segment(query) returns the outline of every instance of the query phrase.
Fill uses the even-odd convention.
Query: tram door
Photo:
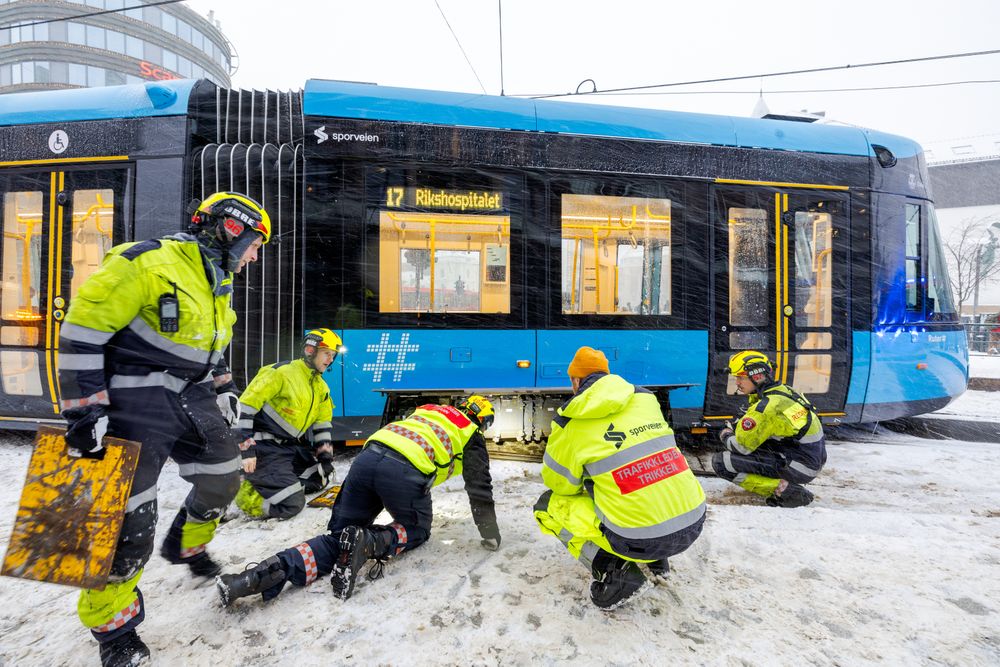
[[[750,349],[765,352],[776,366],[775,377],[806,395],[822,416],[842,416],[849,382],[851,343],[848,304],[849,272],[849,196],[845,190],[778,189],[734,186],[715,190],[713,201],[714,242],[712,276],[715,299],[710,344],[710,359],[705,410],[706,420],[726,420],[738,414],[748,401],[737,393],[735,382],[727,373],[727,361],[734,352]]]
[[[54,168],[0,172],[0,190],[3,236],[0,258],[2,285],[0,292],[0,365],[3,371],[0,386],[0,422],[28,418],[34,420],[57,419],[59,414],[59,395],[57,367],[59,328],[68,307],[83,281],[98,268],[105,253],[114,244],[125,240],[125,200],[128,170],[123,167],[117,168],[58,170]]]

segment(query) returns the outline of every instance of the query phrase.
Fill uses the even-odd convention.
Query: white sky
[[[503,0],[504,90],[507,94],[571,92],[588,77],[602,89],[999,49],[1000,3],[995,0],[841,0],[837,3],[766,1],[675,2],[644,0]],[[439,4],[489,95],[501,93],[497,0],[369,0],[362,2],[299,0],[269,3],[240,0],[188,0],[187,4],[204,15],[212,8],[241,57],[233,85],[247,88],[298,89],[309,78],[353,80],[396,86],[481,93],[482,89],[440,13]],[[1000,54],[830,73],[778,77],[674,89],[695,94],[607,96],[586,96],[588,102],[746,116],[752,111],[762,84],[769,109],[826,111],[828,117],[910,137],[928,145],[967,137],[1000,136],[1000,83],[882,91],[780,94],[768,91],[910,85],[965,80],[1000,79]],[[716,91],[746,91],[719,95]]]

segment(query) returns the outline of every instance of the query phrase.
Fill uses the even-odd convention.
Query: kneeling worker
[[[305,494],[320,491],[333,479],[332,406],[328,386],[322,376],[342,349],[342,340],[333,332],[322,328],[309,331],[304,338],[303,358],[262,367],[240,398],[240,428],[242,433],[243,467],[246,476],[236,497],[236,505],[253,517],[289,518],[301,512],[305,503]]]
[[[610,373],[605,354],[589,347],[580,347],[568,368],[575,395],[557,411],[544,456],[541,479],[550,490],[540,497],[533,510],[542,531],[560,538],[572,555],[589,568],[594,578],[589,591],[594,605],[610,610],[632,599],[648,586],[646,578],[636,563],[647,563],[654,574],[665,575],[668,570],[667,558],[685,551],[701,533],[706,511],[705,494],[679,451],[654,394]]]
[[[727,451],[713,455],[712,465],[717,475],[765,498],[767,505],[790,508],[808,505],[813,499],[813,494],[802,485],[811,481],[818,475],[826,461],[825,438],[821,421],[814,408],[800,393],[774,379],[772,366],[765,354],[755,351],[743,351],[731,356],[727,370],[736,378],[738,392],[748,395],[750,405],[738,422],[736,429],[726,428],[719,435]]]
[[[432,522],[431,488],[461,472],[483,546],[495,551],[501,540],[496,520],[488,455],[482,432],[488,429],[495,415],[490,401],[473,394],[454,407],[443,405],[422,405],[407,418],[387,425],[372,435],[354,461],[333,508],[328,532],[277,554],[238,575],[223,575],[216,580],[223,603],[261,592],[265,601],[278,596],[286,581],[302,587],[331,572],[334,595],[343,599],[351,597],[358,572],[369,558],[377,561],[368,573],[370,580],[380,577],[384,560],[417,547],[429,540]],[[372,525],[384,508],[394,520],[390,525]]]

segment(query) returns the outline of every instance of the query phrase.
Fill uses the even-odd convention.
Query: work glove
[[[233,392],[224,392],[217,395],[217,403],[222,414],[230,428],[235,427],[240,418],[240,406],[239,397]]]
[[[726,422],[726,426],[719,434],[719,439],[722,444],[727,445],[728,438],[734,435],[734,431],[730,422]]]
[[[493,551],[498,551],[501,541],[500,533],[496,523],[491,523],[479,527],[480,534],[483,539],[481,539],[481,545],[487,549]]]
[[[317,459],[319,463],[319,471],[322,478],[323,488],[335,481],[335,472],[332,453],[328,451],[322,451],[317,454]]]
[[[83,413],[76,413],[70,412],[64,415],[70,422],[65,437],[67,444],[67,454],[73,458],[103,459],[105,454],[103,439],[108,429],[109,420],[105,412],[104,406],[96,406]]]

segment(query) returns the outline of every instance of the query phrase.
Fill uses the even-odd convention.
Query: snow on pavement
[[[538,532],[530,508],[542,490],[538,464],[497,461],[492,463],[503,543],[498,553],[482,549],[459,479],[434,490],[435,521],[430,543],[388,564],[384,580],[360,583],[349,601],[335,600],[326,578],[305,589],[290,589],[266,606],[257,597],[237,601],[229,611],[220,606],[213,586],[192,581],[185,570],[153,555],[142,581],[148,617],[139,629],[159,665],[387,664],[392,665],[646,665],[935,664],[963,666],[1000,664],[1000,487],[994,482],[1000,465],[1000,444],[930,441],[879,431],[873,435],[858,430],[858,442],[830,443],[828,467],[813,486],[818,500],[808,508],[785,510],[765,507],[719,479],[702,479],[711,504],[704,535],[687,552],[671,559],[670,577],[633,604],[607,614],[588,602],[588,575],[554,539]],[[96,665],[97,646],[75,617],[75,590],[3,577],[0,586],[0,665]],[[323,531],[329,512],[310,508],[287,522],[234,520],[221,526],[211,551],[230,572]],[[0,439],[0,550],[6,547],[29,451],[20,435]],[[162,537],[187,489],[171,462],[161,475],[158,541]],[[346,455],[337,465],[341,477],[350,462]]]

